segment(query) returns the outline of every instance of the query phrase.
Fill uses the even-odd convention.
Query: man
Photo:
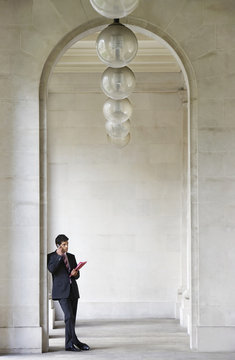
[[[67,252],[68,250],[68,237],[62,234],[61,234],[56,237],[55,241],[57,248],[57,250],[49,254],[47,259],[48,269],[52,274],[53,283],[52,294],[52,300],[58,300],[64,313],[65,329],[65,351],[73,351],[88,350],[90,349],[88,345],[79,341],[75,333],[75,329],[77,306],[79,295],[78,287],[76,281],[80,276],[80,272],[75,270],[77,263],[74,255]]]

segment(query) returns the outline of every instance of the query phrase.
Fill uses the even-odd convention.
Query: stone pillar
[[[189,305],[190,297],[190,237],[190,200],[189,177],[189,149],[188,132],[189,128],[188,123],[188,109],[187,90],[181,89],[183,90],[179,90],[179,96],[182,102],[183,113],[182,122],[182,130],[183,132],[182,137],[183,141],[182,146],[182,203],[181,210],[182,208],[181,218],[181,282],[180,287],[178,290],[177,307],[178,307],[177,311],[181,326],[186,327],[189,333],[190,315],[190,303]]]

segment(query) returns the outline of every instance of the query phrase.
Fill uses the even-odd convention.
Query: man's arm
[[[61,256],[56,253],[51,253],[53,254],[48,254],[47,259],[47,266],[49,271],[53,274],[55,273],[61,263],[62,259],[62,256]]]
[[[71,275],[73,277],[77,280],[80,276],[80,272],[79,270],[77,271],[73,270],[76,268],[77,264],[75,256],[71,254],[71,261],[72,259],[71,268],[72,268]]]

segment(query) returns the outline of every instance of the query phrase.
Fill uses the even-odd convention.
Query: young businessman
[[[88,345],[79,341],[76,335],[75,329],[77,306],[79,295],[78,287],[76,281],[80,276],[80,272],[75,270],[77,263],[74,255],[69,253],[68,252],[68,240],[67,236],[61,234],[56,237],[55,241],[57,248],[57,250],[49,254],[47,259],[48,269],[51,272],[53,281],[52,294],[52,300],[58,300],[64,313],[65,329],[65,351],[73,351],[88,350],[90,349]]]

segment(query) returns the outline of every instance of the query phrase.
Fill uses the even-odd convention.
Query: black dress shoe
[[[74,346],[72,346],[67,348],[64,350],[69,351],[75,351],[76,352],[81,351]]]
[[[90,348],[87,344],[80,342],[79,342],[76,344],[74,345],[79,348],[81,350],[87,350],[85,351],[90,350]]]

